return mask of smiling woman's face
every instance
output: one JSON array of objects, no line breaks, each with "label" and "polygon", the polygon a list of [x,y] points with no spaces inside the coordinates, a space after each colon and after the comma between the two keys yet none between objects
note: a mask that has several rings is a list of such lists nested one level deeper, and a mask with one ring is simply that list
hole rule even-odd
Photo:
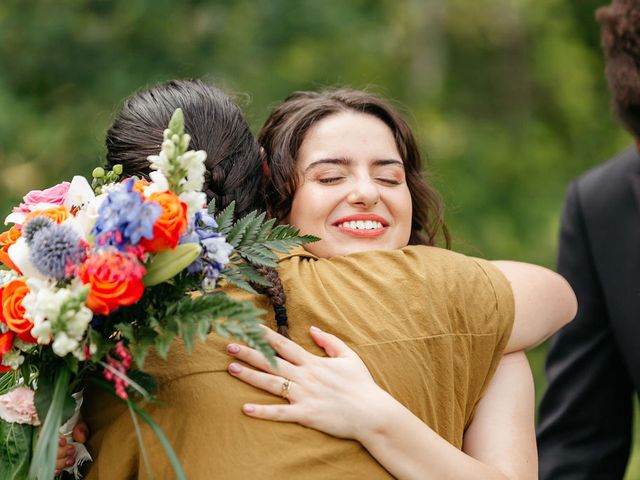
[{"label": "smiling woman's face", "polygon": [[328,257],[370,250],[385,250],[401,248],[407,245],[411,234],[412,204],[410,193],[405,178],[404,166],[391,130],[383,121],[371,115],[349,111],[330,115],[317,123],[306,133],[298,154],[296,167],[300,182],[294,196],[288,222],[298,227],[302,233],[320,237],[321,241],[307,245],[306,249],[320,257]]}]

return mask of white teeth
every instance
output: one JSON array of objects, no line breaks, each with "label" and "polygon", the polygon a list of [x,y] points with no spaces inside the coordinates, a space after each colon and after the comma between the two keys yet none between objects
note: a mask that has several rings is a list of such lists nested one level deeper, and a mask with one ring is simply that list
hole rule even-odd
[{"label": "white teeth", "polygon": [[342,223],[337,226],[344,228],[359,230],[370,230],[382,228],[383,226],[381,222],[366,220],[368,221],[351,221]]}]

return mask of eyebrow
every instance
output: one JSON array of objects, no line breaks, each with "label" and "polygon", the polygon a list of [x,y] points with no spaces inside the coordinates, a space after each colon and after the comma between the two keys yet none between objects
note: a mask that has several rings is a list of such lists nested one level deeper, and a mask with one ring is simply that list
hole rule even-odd
[{"label": "eyebrow", "polygon": [[[347,166],[352,163],[352,160],[347,158],[323,158],[325,159],[320,159],[313,162],[304,170],[304,174],[317,167],[328,164],[331,165],[336,165]],[[404,167],[403,162],[398,160],[392,159],[379,159],[373,161],[371,165],[376,166],[396,165]]]}]

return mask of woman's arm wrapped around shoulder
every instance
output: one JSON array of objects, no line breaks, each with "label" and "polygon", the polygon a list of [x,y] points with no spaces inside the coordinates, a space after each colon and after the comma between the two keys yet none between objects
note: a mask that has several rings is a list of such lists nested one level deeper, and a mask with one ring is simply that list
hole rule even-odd
[{"label": "woman's arm wrapped around shoulder", "polygon": [[576,297],[569,283],[560,275],[546,268],[536,265],[512,261],[492,261],[491,263],[501,271],[510,283],[515,303],[515,315],[513,329],[505,351],[510,352],[530,349],[541,343],[574,318],[577,312],[577,302]]},{"label": "woman's arm wrapped around shoulder", "polygon": [[249,368],[234,362],[229,367],[229,373],[244,382],[271,393],[287,398],[290,404],[245,404],[242,411],[251,417],[275,421],[297,423],[342,438],[357,440],[394,476],[401,479],[534,479],[537,474],[537,467],[533,421],[533,389],[530,371],[523,353],[515,354],[521,357],[505,357],[477,410],[477,414],[468,429],[461,452],[446,441],[375,383],[365,365],[355,352],[335,336],[312,327],[311,336],[318,345],[324,349],[329,357],[320,357],[311,354],[295,343],[266,328],[266,336],[279,355],[277,368],[272,368],[261,354],[245,346],[230,344],[227,350],[231,356],[258,369]]}]

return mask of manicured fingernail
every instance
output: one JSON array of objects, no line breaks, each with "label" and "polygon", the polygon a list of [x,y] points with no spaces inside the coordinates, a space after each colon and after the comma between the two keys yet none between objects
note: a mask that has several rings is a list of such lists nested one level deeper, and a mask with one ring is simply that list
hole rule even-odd
[{"label": "manicured fingernail", "polygon": [[71,445],[67,449],[67,454],[70,455],[74,454],[75,452],[75,447]]},{"label": "manicured fingernail", "polygon": [[313,326],[311,326],[310,329],[312,332],[316,333],[320,333],[323,331],[317,327]]},{"label": "manicured fingernail", "polygon": [[234,354],[239,352],[240,350],[240,346],[236,344],[229,344],[227,347],[227,351],[230,353]]},{"label": "manicured fingernail", "polygon": [[241,372],[242,368],[241,366],[235,363],[231,363],[228,368],[230,372],[236,374]]},{"label": "manicured fingernail", "polygon": [[69,466],[70,466],[74,464],[74,460],[70,458],[68,460],[67,458],[66,465]]},{"label": "manicured fingernail", "polygon": [[243,411],[246,413],[252,413],[255,411],[255,407],[253,405],[245,404],[243,407]]},{"label": "manicured fingernail", "polygon": [[59,446],[64,446],[66,444],[66,440],[64,438],[60,438],[59,441]]}]

